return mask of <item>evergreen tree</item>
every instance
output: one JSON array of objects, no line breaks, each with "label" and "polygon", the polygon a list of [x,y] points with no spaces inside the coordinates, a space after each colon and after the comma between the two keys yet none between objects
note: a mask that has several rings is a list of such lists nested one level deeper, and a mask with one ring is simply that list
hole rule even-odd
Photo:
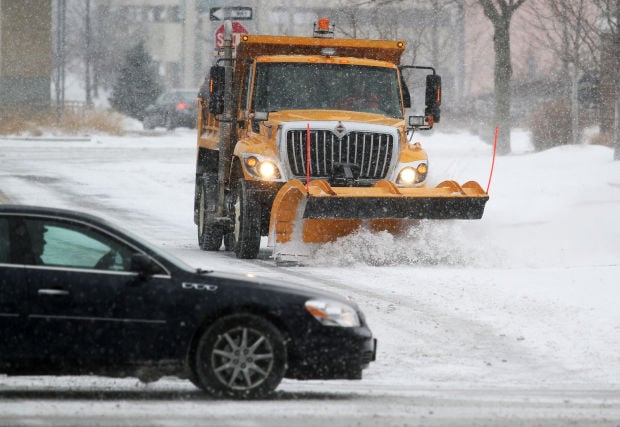
[{"label": "evergreen tree", "polygon": [[112,91],[112,95],[109,99],[111,106],[120,112],[135,118],[142,120],[145,108],[150,104],[159,96],[162,91],[158,73],[152,58],[147,51],[142,40],[135,46],[127,52]]}]

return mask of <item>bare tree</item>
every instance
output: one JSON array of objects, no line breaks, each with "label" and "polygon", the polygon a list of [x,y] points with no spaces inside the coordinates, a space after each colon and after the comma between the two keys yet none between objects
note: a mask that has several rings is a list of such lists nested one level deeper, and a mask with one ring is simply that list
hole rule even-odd
[{"label": "bare tree", "polygon": [[615,87],[615,109],[614,132],[613,140],[615,149],[614,152],[614,160],[620,160],[620,0],[593,0],[600,12],[601,21],[598,28],[601,33],[604,33],[604,38],[609,42],[602,44],[605,51],[601,53],[609,58],[615,59],[615,66],[612,65],[613,70],[602,70],[602,73],[607,72],[614,74],[613,78]]},{"label": "bare tree", "polygon": [[571,126],[572,144],[579,143],[579,106],[578,91],[580,74],[591,74],[598,70],[598,55],[600,44],[595,25],[598,13],[590,0],[543,0],[532,4],[530,8],[526,8],[531,15],[528,20],[530,24],[536,32],[545,36],[536,39],[538,44],[551,51],[561,60],[562,66],[560,74],[567,87],[566,93],[570,93],[571,104]]},{"label": "bare tree", "polygon": [[510,115],[512,69],[510,49],[510,25],[513,14],[526,0],[478,0],[483,9],[485,16],[489,18],[494,28],[494,48],[495,56],[494,79],[495,111],[495,121],[500,128],[498,148],[498,154],[507,154],[511,152],[510,137],[511,124]]}]

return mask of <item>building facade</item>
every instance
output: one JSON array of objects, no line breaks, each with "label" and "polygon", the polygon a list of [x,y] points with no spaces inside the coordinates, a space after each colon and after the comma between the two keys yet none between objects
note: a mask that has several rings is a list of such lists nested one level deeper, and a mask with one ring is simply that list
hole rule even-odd
[{"label": "building facade", "polygon": [[52,0],[0,0],[0,108],[12,108],[23,105],[50,105],[50,88],[52,69]]},{"label": "building facade", "polygon": [[[405,57],[407,63],[420,62],[430,65],[434,61],[441,63],[434,64],[443,75],[445,89],[449,91],[458,69],[463,69],[464,51],[457,52],[458,42],[464,38],[457,33],[463,29],[457,24],[456,8],[440,10],[441,15],[433,13],[428,1],[411,0],[405,7],[400,3],[378,7],[371,2],[365,2],[361,6],[344,0],[327,4],[317,0],[246,0],[234,3],[229,0],[91,0],[107,10],[99,16],[126,16],[130,24],[141,31],[150,53],[158,65],[166,87],[197,87],[203,79],[206,72],[216,59],[216,49],[221,40],[225,18],[229,18],[235,22],[235,31],[259,34],[302,36],[312,36],[313,25],[319,17],[329,17],[335,25],[336,37],[406,39],[410,45]],[[438,25],[435,29],[423,34],[435,17],[451,25]],[[442,54],[433,56],[430,52],[434,40],[442,43],[434,49]]]}]

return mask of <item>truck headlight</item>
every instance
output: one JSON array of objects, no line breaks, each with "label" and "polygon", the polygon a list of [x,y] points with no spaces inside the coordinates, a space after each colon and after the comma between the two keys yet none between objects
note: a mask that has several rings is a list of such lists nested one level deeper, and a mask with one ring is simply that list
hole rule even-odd
[{"label": "truck headlight", "polygon": [[268,161],[263,161],[258,164],[258,171],[260,175],[264,178],[269,179],[274,177],[277,173],[277,169],[276,165],[272,162]]},{"label": "truck headlight", "polygon": [[346,304],[337,301],[321,300],[308,300],[305,304],[305,308],[312,316],[325,326],[350,327],[360,327],[360,320],[354,308]]},{"label": "truck headlight", "polygon": [[416,172],[414,168],[410,167],[406,167],[401,170],[401,171],[398,178],[398,183],[404,184],[406,185],[410,185],[414,183],[416,178]]},{"label": "truck headlight", "polygon": [[397,185],[407,186],[411,186],[423,182],[426,178],[428,168],[426,163],[422,162],[415,165],[409,164],[401,168],[396,180]]},{"label": "truck headlight", "polygon": [[258,155],[248,155],[244,157],[244,163],[246,171],[255,178],[266,180],[276,180],[281,178],[279,169],[276,163],[269,159],[265,159]]}]

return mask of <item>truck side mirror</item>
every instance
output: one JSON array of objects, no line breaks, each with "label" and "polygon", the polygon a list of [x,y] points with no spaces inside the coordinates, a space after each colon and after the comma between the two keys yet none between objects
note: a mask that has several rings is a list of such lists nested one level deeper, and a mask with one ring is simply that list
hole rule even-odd
[{"label": "truck side mirror", "polygon": [[426,76],[426,83],[425,102],[426,106],[425,111],[425,116],[434,116],[434,122],[438,123],[440,120],[441,92],[441,77],[435,74],[431,74]]},{"label": "truck side mirror", "polygon": [[209,90],[209,98],[208,105],[210,113],[216,115],[222,114],[224,110],[224,98],[225,76],[225,67],[216,65],[211,67],[210,71]]}]

